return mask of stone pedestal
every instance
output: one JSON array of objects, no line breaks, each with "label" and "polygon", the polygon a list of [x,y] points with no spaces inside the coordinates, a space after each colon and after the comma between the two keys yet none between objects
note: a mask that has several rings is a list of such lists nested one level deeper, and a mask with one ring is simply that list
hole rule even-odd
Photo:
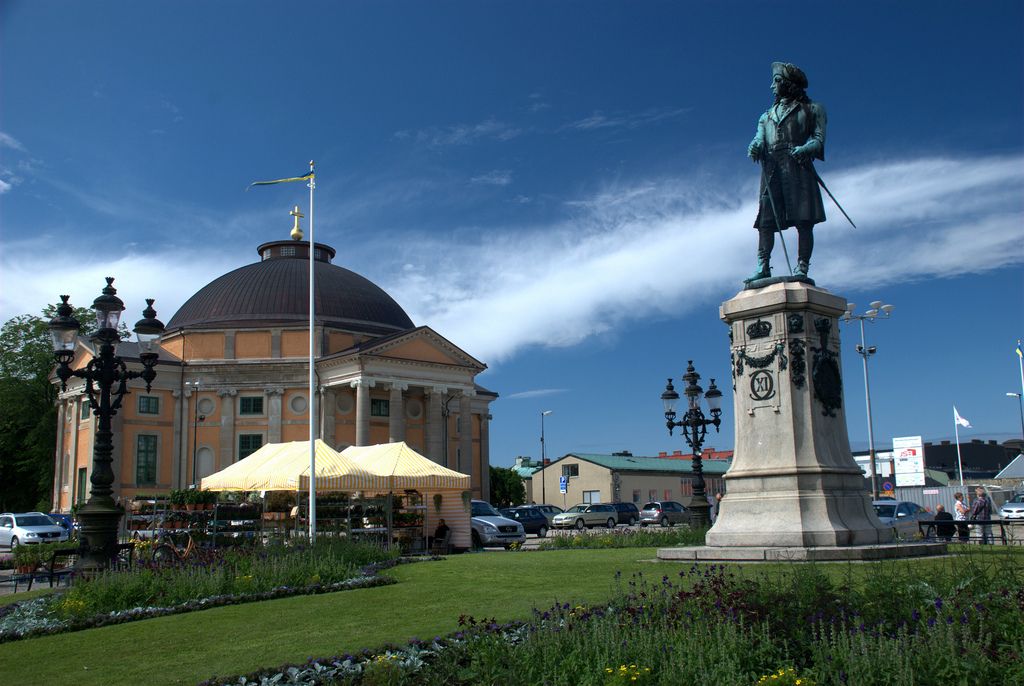
[{"label": "stone pedestal", "polygon": [[861,471],[851,456],[843,404],[838,317],[845,312],[846,300],[806,282],[789,281],[743,291],[721,306],[721,317],[731,328],[736,448],[731,469],[725,476],[728,490],[720,505],[718,519],[705,538],[708,547],[794,548],[864,546],[890,543],[893,532],[881,524],[874,514]]}]

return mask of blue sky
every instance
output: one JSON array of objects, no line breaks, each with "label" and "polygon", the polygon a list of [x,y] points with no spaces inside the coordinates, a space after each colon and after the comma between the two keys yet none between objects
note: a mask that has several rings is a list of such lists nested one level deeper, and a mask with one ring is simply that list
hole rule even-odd
[{"label": "blue sky", "polygon": [[[860,227],[852,230],[826,200],[827,223],[819,226],[811,277],[864,309],[872,299],[896,304],[892,319],[868,326],[876,444],[888,447],[893,436],[951,437],[953,403],[974,425],[962,437],[1008,439],[1021,433],[1017,403],[1005,393],[1022,391],[1014,345],[1024,334],[1024,6],[1019,2],[433,2],[8,2],[0,6],[0,318],[38,311],[62,292],[86,306],[112,274],[133,318],[151,296],[164,322],[199,287],[232,268],[255,261],[255,245],[288,235],[291,205],[308,203],[299,184],[242,192],[250,180],[298,174],[312,157],[318,163],[316,238],[337,248],[337,263],[375,280],[400,302],[416,323],[431,326],[491,366],[479,381],[503,396],[493,405],[492,462],[539,454],[539,412],[547,409],[548,456],[572,451],[653,453],[686,447],[665,432],[659,398],[667,376],[680,377],[688,360],[729,389],[728,343],[717,305],[737,293],[753,266],[757,167],[744,157],[759,114],[770,104],[770,62],[793,61],[808,73],[810,95],[829,110],[826,161],[817,168]],[[867,429],[857,327],[842,327],[847,418],[853,447],[866,446]],[[732,447],[731,402],[721,432],[709,445]]]}]

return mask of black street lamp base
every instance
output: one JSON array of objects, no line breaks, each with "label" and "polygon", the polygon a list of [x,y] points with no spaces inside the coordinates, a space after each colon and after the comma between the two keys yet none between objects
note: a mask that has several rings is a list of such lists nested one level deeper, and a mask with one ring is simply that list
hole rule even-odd
[{"label": "black street lamp base", "polygon": [[710,513],[710,505],[705,497],[694,495],[686,506],[690,514],[690,522],[691,528],[708,528],[711,526]]},{"label": "black street lamp base", "polygon": [[88,575],[109,568],[116,554],[120,521],[124,514],[124,509],[115,503],[112,498],[93,498],[79,509],[78,514],[80,525],[80,538],[79,557],[76,567],[79,572]]}]

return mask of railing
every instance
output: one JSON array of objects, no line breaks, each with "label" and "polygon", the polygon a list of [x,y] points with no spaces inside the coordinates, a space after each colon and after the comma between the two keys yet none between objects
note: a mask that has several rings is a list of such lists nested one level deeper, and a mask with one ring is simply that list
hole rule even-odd
[{"label": "railing", "polygon": [[[959,526],[969,526],[968,540],[976,540],[980,541],[982,537],[980,526],[992,526],[993,540],[997,538],[1003,545],[1022,544],[1024,539],[1016,528],[1024,525],[1024,519],[999,519],[995,520],[970,520],[966,521],[944,520],[918,520],[919,532],[924,540],[964,540],[959,538]],[[954,529],[952,535],[948,537],[940,537],[936,534],[940,525]]]}]

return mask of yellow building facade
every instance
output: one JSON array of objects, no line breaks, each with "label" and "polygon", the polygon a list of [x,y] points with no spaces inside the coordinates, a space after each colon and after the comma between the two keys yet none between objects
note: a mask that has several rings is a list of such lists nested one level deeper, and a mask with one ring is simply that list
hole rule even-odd
[{"label": "yellow building facade", "polygon": [[[151,390],[133,381],[113,422],[115,494],[123,499],[185,487],[243,458],[265,444],[309,439],[309,242],[293,241],[268,242],[258,247],[260,261],[225,274],[199,290],[168,321]],[[427,326],[415,326],[399,305],[379,287],[355,273],[333,264],[334,248],[319,243],[314,246],[316,294],[315,358],[316,434],[337,449],[402,440],[437,463],[471,475],[474,498],[488,498],[490,405],[498,395],[476,384],[475,377],[487,367]],[[95,423],[81,379],[72,379],[59,397],[53,500],[55,511],[65,512],[88,497]],[[129,368],[140,369],[137,344],[124,342],[116,349]],[[73,367],[85,366],[95,353],[91,343],[80,338]]]}]

